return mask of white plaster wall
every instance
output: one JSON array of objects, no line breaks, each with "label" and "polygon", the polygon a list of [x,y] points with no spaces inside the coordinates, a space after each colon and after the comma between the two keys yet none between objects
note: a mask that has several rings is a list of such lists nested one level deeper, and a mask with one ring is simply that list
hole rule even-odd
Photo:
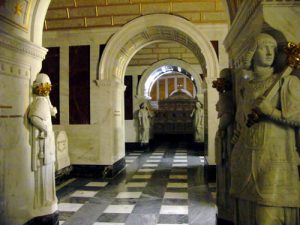
[{"label": "white plaster wall", "polygon": [[[97,76],[99,49],[99,44],[105,44],[113,33],[117,31],[117,28],[95,29],[87,31],[58,31],[44,32],[43,41],[43,47],[60,47],[60,115],[61,121],[60,125],[55,125],[53,130],[66,130],[69,140],[69,151],[71,162],[71,164],[87,164],[91,165],[95,164],[100,165],[110,165],[123,156],[123,154],[115,153],[112,151],[109,152],[101,150],[101,145],[99,136],[105,132],[101,130],[101,121],[99,121],[99,113],[104,106],[103,99],[99,98],[99,89],[103,88],[96,85],[95,81]],[[69,125],[69,46],[76,46],[79,45],[90,45],[90,124],[74,125]],[[108,105],[112,103],[112,99],[106,99]],[[102,141],[102,144],[110,144],[109,140],[105,141]]]}]

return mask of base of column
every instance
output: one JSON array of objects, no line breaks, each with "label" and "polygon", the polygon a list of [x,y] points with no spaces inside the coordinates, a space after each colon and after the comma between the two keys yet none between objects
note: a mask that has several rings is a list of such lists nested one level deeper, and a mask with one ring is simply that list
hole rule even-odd
[{"label": "base of column", "polygon": [[235,224],[231,221],[226,220],[218,217],[218,214],[217,216],[217,225],[233,225]]},{"label": "base of column", "polygon": [[211,165],[205,164],[204,167],[204,174],[206,182],[211,183],[215,183],[216,181],[216,165]]},{"label": "base of column", "polygon": [[118,174],[124,169],[126,165],[125,158],[123,158],[116,162],[112,165],[73,165],[73,169],[71,173],[72,178],[73,177],[82,177],[101,178],[109,178],[109,179],[114,177]]},{"label": "base of column", "polygon": [[59,214],[57,210],[56,212],[52,213],[54,214],[47,215],[36,217],[32,219],[23,225],[25,225],[55,225],[59,225]]},{"label": "base of column", "polygon": [[67,166],[69,167],[66,167],[60,170],[55,172],[55,178],[56,186],[62,183],[71,178],[71,172],[73,169],[73,167],[71,166]]}]

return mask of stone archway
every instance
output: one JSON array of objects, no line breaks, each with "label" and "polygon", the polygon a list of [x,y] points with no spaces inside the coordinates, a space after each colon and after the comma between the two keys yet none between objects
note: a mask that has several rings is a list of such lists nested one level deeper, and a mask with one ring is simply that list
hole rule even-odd
[{"label": "stone archway", "polygon": [[[0,161],[0,195],[5,201],[0,203],[0,218],[5,220],[0,222],[4,224],[23,224],[35,217],[53,213],[57,208],[57,203],[49,210],[43,211],[32,208],[33,193],[32,188],[34,181],[30,168],[31,159],[28,153],[31,149],[28,143],[30,132],[24,121],[26,117],[26,110],[31,100],[31,84],[41,67],[41,63],[46,53],[46,49],[42,48],[42,40],[43,24],[50,0],[37,1],[33,0],[27,13],[28,23],[26,27],[16,26],[9,16],[4,15],[5,21],[1,19],[1,34],[0,47],[2,54],[0,61],[2,69],[0,76],[2,84],[8,83],[17,91],[12,95],[1,95],[7,115],[7,122],[3,122],[1,129],[3,135],[0,140],[2,144],[0,151],[0,157],[6,161]],[[98,92],[100,105],[99,121],[100,127],[98,134],[101,143],[99,150],[99,157],[106,157],[115,162],[124,156],[124,130],[122,100],[124,90],[123,79],[127,65],[133,55],[147,43],[165,40],[174,40],[193,50],[204,70],[207,77],[215,77],[218,73],[217,59],[213,49],[208,40],[195,28],[193,24],[179,17],[168,15],[149,15],[137,19],[124,26],[110,41],[103,56],[103,60],[101,61],[99,83],[101,87]],[[17,169],[8,173],[5,169],[7,162]],[[8,140],[11,134],[20,138],[17,140]]]},{"label": "stone archway", "polygon": [[[153,14],[137,18],[121,28],[109,41],[102,56],[99,68],[99,76],[96,82],[99,86],[99,101],[103,102],[102,108],[103,110],[99,115],[99,121],[103,121],[101,129],[106,131],[105,136],[100,134],[100,140],[104,140],[100,144],[100,151],[104,153],[114,148],[114,152],[112,158],[118,160],[125,155],[125,134],[123,115],[124,117],[124,92],[125,88],[123,82],[127,66],[134,55],[145,46],[154,43],[164,41],[175,41],[190,49],[198,60],[204,76],[210,82],[218,76],[219,72],[218,60],[215,52],[209,40],[198,30],[194,24],[182,18],[176,16],[165,14]],[[217,127],[215,123],[210,123],[217,118],[215,107],[217,92],[207,85],[204,102],[207,106],[205,113],[206,115],[206,121],[205,132],[207,137],[206,142],[207,161],[211,164],[215,164],[214,151],[214,138]]]},{"label": "stone archway", "polygon": [[166,14],[153,14],[137,18],[127,24],[110,39],[103,54],[100,64],[100,69],[99,80],[113,80],[121,82],[125,73],[126,68],[129,62],[136,52],[148,44],[165,40],[174,41],[179,43],[190,49],[198,59],[199,63],[202,67],[204,76],[210,78],[215,78],[219,72],[218,62],[217,57],[213,48],[209,41],[192,23],[180,17]]}]

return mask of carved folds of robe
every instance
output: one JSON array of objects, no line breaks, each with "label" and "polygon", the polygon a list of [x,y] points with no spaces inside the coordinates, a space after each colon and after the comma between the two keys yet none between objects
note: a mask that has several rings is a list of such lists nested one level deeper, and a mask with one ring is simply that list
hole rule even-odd
[{"label": "carved folds of robe", "polygon": [[35,116],[41,119],[47,128],[47,136],[43,136],[40,130],[35,127],[33,127],[32,169],[35,174],[35,195],[34,204],[35,208],[46,206],[53,204],[53,201],[56,201],[55,186],[55,181],[54,172],[55,168],[54,164],[55,160],[55,144],[54,133],[52,127],[50,108],[52,107],[48,97],[36,96],[30,108],[29,114],[29,118]]}]

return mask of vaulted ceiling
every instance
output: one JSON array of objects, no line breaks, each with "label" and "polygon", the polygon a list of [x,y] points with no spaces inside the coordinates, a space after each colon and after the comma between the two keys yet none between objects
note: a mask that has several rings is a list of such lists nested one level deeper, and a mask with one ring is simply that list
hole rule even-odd
[{"label": "vaulted ceiling", "polygon": [[187,48],[181,44],[180,43],[168,41],[169,42],[161,42],[149,45],[140,50],[131,60],[129,65],[131,66],[146,65],[150,65],[160,60],[173,58],[174,59],[179,59],[191,64],[197,64],[199,63],[197,59],[193,53]]},{"label": "vaulted ceiling", "polygon": [[44,30],[77,29],[83,29],[95,27],[108,27],[121,26],[130,21],[138,17],[149,14],[160,13],[176,15],[184,18],[196,24],[226,23],[228,22],[227,11],[223,4],[224,0],[52,0],[48,10],[44,26]]}]

